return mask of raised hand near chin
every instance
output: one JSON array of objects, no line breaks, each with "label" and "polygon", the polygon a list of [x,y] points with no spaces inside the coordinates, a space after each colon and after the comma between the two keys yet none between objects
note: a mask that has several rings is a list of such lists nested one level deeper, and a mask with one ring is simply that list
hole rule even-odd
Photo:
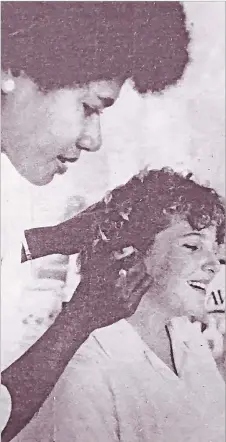
[{"label": "raised hand near chin", "polygon": [[98,290],[98,284],[94,291],[90,291],[88,286],[81,282],[69,303],[68,308],[72,304],[72,309],[76,311],[80,311],[83,317],[83,323],[87,328],[89,333],[95,329],[110,325],[120,320],[131,316],[136,311],[141,299],[150,287],[150,277],[146,272],[146,268],[142,261],[128,270],[120,270],[118,278],[112,290]]}]

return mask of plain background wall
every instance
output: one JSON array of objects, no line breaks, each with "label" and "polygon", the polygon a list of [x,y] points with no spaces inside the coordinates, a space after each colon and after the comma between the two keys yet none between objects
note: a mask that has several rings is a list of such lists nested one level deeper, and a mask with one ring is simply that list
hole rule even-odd
[{"label": "plain background wall", "polygon": [[146,166],[155,167],[170,166],[177,170],[192,170],[198,180],[202,183],[208,182],[225,196],[225,7],[224,2],[184,2],[192,39],[190,47],[191,63],[188,67],[183,78],[178,85],[157,96],[149,95],[142,99],[132,88],[130,82],[125,83],[118,100],[113,107],[106,110],[102,117],[103,148],[96,154],[83,154],[78,164],[72,165],[66,175],[55,178],[51,184],[42,188],[32,186],[18,175],[6,158],[2,160],[2,247],[4,258],[4,266],[7,270],[6,276],[2,284],[2,308],[4,332],[8,339],[6,349],[11,346],[10,358],[14,358],[17,353],[12,344],[17,339],[32,341],[44,330],[37,325],[32,332],[32,339],[28,339],[29,335],[29,324],[24,325],[21,321],[31,313],[37,316],[47,317],[53,306],[57,293],[54,280],[48,295],[36,289],[37,283],[34,268],[55,265],[51,260],[40,260],[32,265],[19,265],[19,249],[20,233],[25,228],[56,223],[65,216],[69,199],[77,196],[84,196],[87,205],[98,200],[110,189],[125,182],[133,175]]}]

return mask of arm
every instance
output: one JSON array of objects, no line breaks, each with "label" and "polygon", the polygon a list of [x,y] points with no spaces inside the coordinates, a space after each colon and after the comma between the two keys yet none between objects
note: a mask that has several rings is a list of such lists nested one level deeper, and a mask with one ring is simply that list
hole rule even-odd
[{"label": "arm", "polygon": [[117,436],[115,437],[117,426],[117,418],[113,396],[106,380],[106,359],[105,362],[104,377],[100,368],[103,363],[103,355],[98,356],[97,351],[91,346],[88,339],[79,353],[78,357],[75,356],[69,364],[52,393],[43,406],[31,422],[22,431],[18,438],[24,442],[31,442],[37,439],[37,433],[39,441],[74,442],[118,442]]},{"label": "arm", "polygon": [[[72,218],[57,225],[30,229],[25,231],[25,236],[29,250],[32,259],[34,259],[53,254],[71,255],[77,253],[90,244],[94,236],[94,231],[97,227],[98,221],[101,215],[101,211],[97,209],[100,203],[97,203]],[[27,259],[24,248],[22,250],[21,263],[25,262]]]},{"label": "arm", "polygon": [[89,292],[89,285],[81,283],[69,302],[56,319],[54,323],[30,349],[2,373],[2,383],[7,387],[12,399],[12,409],[10,418],[6,427],[2,433],[2,442],[8,442],[23,429],[42,405],[52,390],[73,355],[93,330],[109,325],[123,318],[130,316],[136,309],[144,293],[148,290],[150,282],[145,272],[145,268],[140,265],[128,272],[127,281],[122,278],[121,285],[117,286],[114,292],[103,293],[96,290],[92,293]]},{"label": "arm", "polygon": [[75,311],[73,303],[68,303],[56,319],[54,323],[38,341],[20,358],[16,361],[2,373],[2,384],[6,386],[10,392],[13,406],[8,424],[2,433],[2,442],[9,442],[30,420],[41,406],[49,394],[70,360],[76,351],[87,338],[90,332],[86,323],[84,312],[77,310]]}]

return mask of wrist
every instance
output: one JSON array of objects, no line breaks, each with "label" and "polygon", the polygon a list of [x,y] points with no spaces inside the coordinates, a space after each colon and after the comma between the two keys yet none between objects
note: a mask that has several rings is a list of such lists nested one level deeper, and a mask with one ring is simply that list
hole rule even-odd
[{"label": "wrist", "polygon": [[55,243],[57,238],[56,235],[56,227],[49,227],[36,228],[24,231],[28,251],[29,249],[30,259],[34,259],[53,254],[58,252],[55,251],[56,247]]},{"label": "wrist", "polygon": [[62,323],[63,321],[64,330],[67,331],[66,333],[73,337],[78,344],[78,341],[84,342],[94,330],[96,328],[92,326],[92,322],[90,316],[86,313],[85,308],[76,306],[72,299],[71,301],[63,303],[62,310],[60,314],[56,319],[55,323],[60,322],[62,327]]},{"label": "wrist", "polygon": [[25,231],[22,238],[22,242],[21,247],[22,245],[21,254],[21,262],[26,262],[24,261],[32,260],[32,256],[29,248],[25,234]]}]

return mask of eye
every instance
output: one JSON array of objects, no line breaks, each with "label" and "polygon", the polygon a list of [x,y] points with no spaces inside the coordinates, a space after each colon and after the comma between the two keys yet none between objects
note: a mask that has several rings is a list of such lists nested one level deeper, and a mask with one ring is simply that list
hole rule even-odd
[{"label": "eye", "polygon": [[197,250],[198,250],[198,246],[196,245],[187,244],[183,244],[183,248],[184,247],[192,251],[193,252]]},{"label": "eye", "polygon": [[103,105],[103,108],[107,108],[112,106],[113,105],[115,101],[114,99],[109,97],[107,98],[102,98],[98,97],[100,98]]},{"label": "eye", "polygon": [[90,106],[86,103],[82,103],[83,105],[83,106],[85,117],[89,117],[96,113],[97,114],[99,114],[99,112],[98,108],[95,108]]}]

